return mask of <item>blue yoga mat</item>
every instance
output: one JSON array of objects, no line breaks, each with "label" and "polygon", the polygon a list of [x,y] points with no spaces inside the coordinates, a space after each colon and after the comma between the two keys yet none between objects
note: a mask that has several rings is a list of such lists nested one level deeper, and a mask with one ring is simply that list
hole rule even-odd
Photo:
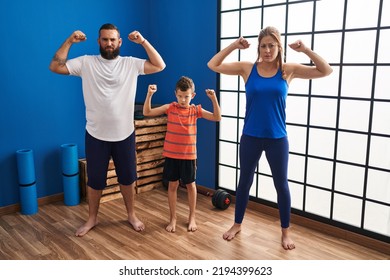
[{"label": "blue yoga mat", "polygon": [[37,213],[38,211],[37,195],[36,188],[36,184],[34,183],[33,185],[27,186],[20,186],[19,189],[20,193],[21,209],[21,214],[26,215],[32,215]]},{"label": "blue yoga mat", "polygon": [[76,144],[61,144],[62,158],[62,173],[63,179],[64,201],[65,205],[70,206],[78,205],[80,202],[79,172],[78,161],[78,148]]},{"label": "blue yoga mat", "polygon": [[78,146],[75,144],[63,144],[62,146],[61,144],[62,156],[62,171],[64,175],[74,175],[78,173],[79,172],[78,161]]},{"label": "blue yoga mat", "polygon": [[24,149],[16,151],[17,159],[18,176],[20,185],[30,185],[36,182],[34,162],[33,153],[34,152],[30,149]]},{"label": "blue yoga mat", "polygon": [[79,179],[79,175],[77,174],[73,176],[69,176],[63,175],[63,179],[64,197],[64,201],[65,205],[70,206],[74,206],[79,204],[80,202],[80,196]]},{"label": "blue yoga mat", "polygon": [[36,185],[35,168],[34,164],[33,151],[29,149],[24,149],[16,151],[19,186],[20,201],[21,207],[21,213],[25,215],[30,215],[34,214],[38,212],[38,206]]}]

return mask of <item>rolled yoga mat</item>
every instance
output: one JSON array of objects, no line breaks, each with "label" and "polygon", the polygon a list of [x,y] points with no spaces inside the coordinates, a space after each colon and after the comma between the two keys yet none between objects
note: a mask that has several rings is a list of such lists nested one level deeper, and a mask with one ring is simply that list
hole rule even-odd
[{"label": "rolled yoga mat", "polygon": [[62,173],[63,179],[64,197],[64,201],[65,205],[70,206],[74,206],[80,204],[79,172],[78,161],[78,148],[76,144],[61,144],[62,158]]},{"label": "rolled yoga mat", "polygon": [[17,162],[19,189],[20,196],[21,212],[24,215],[30,215],[38,213],[38,206],[36,186],[36,182],[34,162],[33,151],[29,149],[16,150]]}]

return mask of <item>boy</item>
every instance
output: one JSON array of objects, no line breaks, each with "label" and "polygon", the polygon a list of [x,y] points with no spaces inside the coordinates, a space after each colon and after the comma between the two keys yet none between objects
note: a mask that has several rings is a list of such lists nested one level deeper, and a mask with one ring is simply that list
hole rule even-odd
[{"label": "boy", "polygon": [[175,93],[177,101],[154,108],[151,108],[151,102],[152,96],[157,90],[157,85],[149,85],[147,94],[142,113],[146,116],[157,116],[165,114],[168,116],[167,129],[164,145],[163,156],[165,156],[163,179],[169,181],[168,190],[168,200],[170,211],[170,222],[166,228],[167,232],[176,232],[176,211],[177,191],[180,181],[186,185],[188,195],[189,207],[189,214],[188,231],[196,231],[197,227],[195,219],[195,214],[197,195],[197,191],[195,182],[196,174],[196,160],[197,156],[196,149],[196,122],[198,118],[204,118],[211,121],[221,121],[221,115],[220,108],[214,90],[206,89],[206,93],[213,105],[213,113],[204,109],[199,105],[190,104],[191,100],[195,97],[195,87],[193,81],[189,77],[182,76],[176,84]]}]

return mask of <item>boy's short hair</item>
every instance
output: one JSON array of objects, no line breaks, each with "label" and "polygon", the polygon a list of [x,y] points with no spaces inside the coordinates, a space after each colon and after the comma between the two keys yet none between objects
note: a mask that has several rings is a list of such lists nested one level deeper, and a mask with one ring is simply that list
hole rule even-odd
[{"label": "boy's short hair", "polygon": [[175,90],[186,91],[189,89],[192,89],[193,92],[195,92],[195,86],[193,80],[191,78],[184,76],[183,76],[177,81]]}]

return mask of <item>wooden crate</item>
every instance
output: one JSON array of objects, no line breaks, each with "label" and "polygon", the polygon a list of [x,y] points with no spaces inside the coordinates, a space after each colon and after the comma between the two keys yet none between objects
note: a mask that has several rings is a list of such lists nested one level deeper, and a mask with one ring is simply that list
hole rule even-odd
[{"label": "wooden crate", "polygon": [[[103,191],[101,201],[102,202],[114,199],[121,197],[120,188],[117,178],[114,164],[112,160],[110,160],[109,165],[107,172],[107,187]],[[81,198],[88,202],[87,185],[88,178],[87,175],[87,164],[85,159],[79,159],[79,183],[81,191]]]},{"label": "wooden crate", "polygon": [[[135,120],[136,151],[137,171],[136,193],[139,193],[151,190],[163,186],[162,180],[163,166],[165,160],[162,155],[164,139],[165,138],[167,118],[164,116],[161,117],[153,118],[146,118],[142,120]],[[107,172],[107,186],[103,191],[101,201],[102,202],[114,199],[121,197],[119,185],[117,178],[113,161],[111,159],[109,165]],[[87,188],[87,184],[86,159],[80,159],[79,162],[80,182],[81,194],[84,200],[88,201]]]},{"label": "wooden crate", "polygon": [[165,160],[162,154],[165,135],[166,134],[167,116],[161,116],[163,117],[149,118],[145,118],[141,120],[135,120],[136,151],[137,157],[137,173],[138,177],[136,189],[138,193],[149,191],[155,188],[163,186],[162,178],[163,166]]}]

